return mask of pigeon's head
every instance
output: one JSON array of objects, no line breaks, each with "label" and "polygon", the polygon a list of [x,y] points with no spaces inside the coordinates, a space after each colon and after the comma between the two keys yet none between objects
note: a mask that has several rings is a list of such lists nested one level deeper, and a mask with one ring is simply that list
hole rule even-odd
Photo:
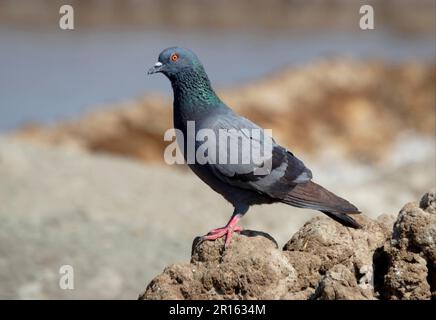
[{"label": "pigeon's head", "polygon": [[171,78],[182,72],[191,71],[197,71],[203,70],[201,63],[196,55],[190,50],[179,47],[171,47],[166,49],[161,52],[158,58],[158,62],[152,67],[148,70],[148,74],[161,73],[165,75],[169,78]]}]

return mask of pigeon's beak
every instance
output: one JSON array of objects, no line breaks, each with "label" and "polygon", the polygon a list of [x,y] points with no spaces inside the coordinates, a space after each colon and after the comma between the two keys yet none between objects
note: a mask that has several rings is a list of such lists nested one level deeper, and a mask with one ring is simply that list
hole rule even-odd
[{"label": "pigeon's beak", "polygon": [[154,66],[149,69],[147,73],[150,75],[151,74],[157,73],[162,71],[163,65],[161,62],[156,62]]}]

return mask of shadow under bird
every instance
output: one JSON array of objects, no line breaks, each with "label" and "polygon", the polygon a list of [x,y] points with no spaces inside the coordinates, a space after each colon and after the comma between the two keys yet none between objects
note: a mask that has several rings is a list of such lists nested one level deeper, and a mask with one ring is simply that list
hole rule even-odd
[{"label": "shadow under bird", "polygon": [[[234,211],[226,226],[211,231],[201,238],[205,240],[214,240],[225,236],[225,246],[229,246],[234,232],[239,232],[243,229],[236,224],[247,211],[250,206],[258,204],[283,203],[297,207],[318,210],[345,226],[355,228],[362,228],[349,214],[357,214],[361,212],[348,201],[339,197],[312,181],[312,172],[292,153],[272,140],[272,146],[270,162],[271,166],[270,170],[261,174],[257,171],[263,166],[254,162],[230,164],[215,163],[209,162],[201,164],[196,161],[189,165],[193,172],[214,190],[219,193],[234,206]],[[224,129],[234,133],[241,130],[256,130],[263,133],[263,129],[249,120],[237,114],[223,102],[219,98],[213,89],[203,66],[197,56],[190,50],[178,47],[170,47],[161,52],[155,65],[149,69],[148,74],[163,73],[171,82],[174,94],[173,111],[174,127],[183,133],[184,144],[183,151],[186,159],[187,131],[187,121],[195,121],[195,136],[200,129],[209,129],[218,134],[219,130]],[[240,139],[257,139],[249,134],[236,137]],[[195,143],[196,150],[200,144]]]}]

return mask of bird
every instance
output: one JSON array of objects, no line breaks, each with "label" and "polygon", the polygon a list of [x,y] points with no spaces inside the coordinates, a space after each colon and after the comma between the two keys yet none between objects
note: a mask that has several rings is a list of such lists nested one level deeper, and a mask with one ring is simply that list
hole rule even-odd
[{"label": "bird", "polygon": [[[357,229],[363,227],[349,215],[361,213],[357,207],[314,182],[311,170],[290,151],[272,139],[269,161],[271,169],[258,173],[263,164],[255,161],[231,163],[224,161],[188,162],[188,166],[198,177],[215,191],[223,196],[232,205],[234,209],[229,221],[224,227],[214,229],[200,238],[204,240],[214,240],[225,237],[224,244],[225,248],[230,246],[234,232],[239,232],[243,230],[238,224],[239,220],[245,215],[251,206],[262,204],[283,203],[291,206],[316,210],[321,212],[344,226]],[[250,134],[250,130],[257,130],[262,136],[266,136],[264,129],[248,119],[236,113],[220,99],[212,87],[211,83],[203,65],[195,53],[188,49],[180,47],[170,47],[163,50],[158,57],[158,61],[148,70],[148,74],[162,73],[170,80],[173,92],[173,116],[174,128],[183,132],[183,142],[183,153],[186,160],[188,125],[189,121],[195,122],[195,134],[204,129],[209,129],[216,133],[220,130],[228,130],[225,132],[236,132],[249,129],[237,138],[254,140],[263,145],[261,139]],[[219,152],[225,151],[231,152],[229,144],[226,148],[218,148]],[[199,149],[199,144],[195,142],[195,150]],[[218,140],[218,147],[222,140]]]}]

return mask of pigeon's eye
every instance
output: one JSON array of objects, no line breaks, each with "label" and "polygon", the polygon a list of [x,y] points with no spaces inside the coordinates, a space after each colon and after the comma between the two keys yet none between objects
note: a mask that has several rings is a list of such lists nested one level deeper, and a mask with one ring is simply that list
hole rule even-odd
[{"label": "pigeon's eye", "polygon": [[175,53],[173,53],[170,58],[173,62],[175,62],[179,59],[179,55]]}]

